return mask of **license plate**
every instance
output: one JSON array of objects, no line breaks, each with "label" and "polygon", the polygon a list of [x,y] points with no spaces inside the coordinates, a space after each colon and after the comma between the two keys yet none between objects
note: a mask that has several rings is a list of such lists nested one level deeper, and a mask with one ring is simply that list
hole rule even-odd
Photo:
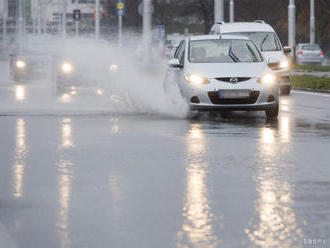
[{"label": "license plate", "polygon": [[220,99],[230,99],[245,98],[249,98],[250,96],[250,90],[220,90],[218,94]]}]

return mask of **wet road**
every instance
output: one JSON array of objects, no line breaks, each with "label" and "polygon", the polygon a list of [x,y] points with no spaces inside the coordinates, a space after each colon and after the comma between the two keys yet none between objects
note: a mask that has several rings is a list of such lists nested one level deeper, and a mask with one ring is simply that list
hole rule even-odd
[{"label": "wet road", "polygon": [[[63,100],[51,99],[51,91],[47,91],[40,82],[19,85],[15,85],[3,76],[0,87],[1,104],[0,129],[0,248],[15,247],[29,248],[46,247],[53,248],[114,247],[276,247],[330,247],[330,159],[330,96],[295,91],[292,96],[281,98],[281,113],[277,122],[267,124],[263,113],[237,113],[225,119],[202,116],[193,119],[171,118],[157,114],[149,115],[130,112],[111,112],[100,102],[81,102],[67,106]],[[85,111],[77,111],[78,104]]]}]

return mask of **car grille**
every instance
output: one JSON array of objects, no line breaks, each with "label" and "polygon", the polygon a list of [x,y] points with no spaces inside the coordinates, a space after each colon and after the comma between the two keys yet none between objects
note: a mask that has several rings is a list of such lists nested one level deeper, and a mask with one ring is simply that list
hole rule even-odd
[{"label": "car grille", "polygon": [[215,78],[216,80],[224,82],[228,82],[231,83],[231,79],[233,78],[237,78],[237,83],[247,81],[251,79],[251,77],[223,77],[221,78]]},{"label": "car grille", "polygon": [[227,105],[234,104],[254,104],[258,100],[260,93],[260,91],[251,91],[250,96],[249,98],[225,99],[219,98],[219,92],[217,91],[211,91],[213,92],[208,92],[208,95],[212,103],[215,104]]}]

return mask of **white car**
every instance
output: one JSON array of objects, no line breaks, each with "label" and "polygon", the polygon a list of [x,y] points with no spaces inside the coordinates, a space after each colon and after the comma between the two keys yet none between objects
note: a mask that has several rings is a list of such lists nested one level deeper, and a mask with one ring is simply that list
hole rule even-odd
[{"label": "white car", "polygon": [[276,75],[267,65],[266,61],[253,41],[246,37],[233,35],[205,35],[189,37],[182,41],[175,53],[174,58],[169,61],[169,65],[164,84],[164,91],[171,98],[172,102],[177,102],[176,96],[181,95],[190,106],[191,110],[214,110],[231,111],[235,110],[258,111],[265,111],[268,119],[276,119],[279,112],[279,81]]},{"label": "white car", "polygon": [[324,53],[321,49],[319,44],[314,44],[304,43],[302,44],[298,44],[296,47],[296,63],[299,64],[317,64],[322,65],[322,64],[324,60]]},{"label": "white car", "polygon": [[279,75],[280,79],[280,89],[282,95],[289,95],[291,90],[290,67],[290,61],[287,56],[291,51],[291,47],[282,47],[281,43],[276,33],[272,27],[268,24],[263,21],[259,20],[259,21],[252,22],[218,23],[213,25],[211,29],[210,34],[228,34],[243,35],[248,37],[255,42],[261,52],[266,59],[270,67]]}]

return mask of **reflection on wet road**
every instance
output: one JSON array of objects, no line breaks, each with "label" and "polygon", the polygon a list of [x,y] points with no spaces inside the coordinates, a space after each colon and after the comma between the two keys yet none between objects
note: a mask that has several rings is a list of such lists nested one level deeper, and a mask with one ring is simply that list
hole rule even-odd
[{"label": "reflection on wet road", "polygon": [[209,191],[207,187],[207,175],[208,171],[207,152],[207,147],[206,140],[199,124],[193,124],[190,128],[187,138],[186,158],[187,162],[186,177],[186,192],[184,198],[183,216],[184,222],[182,229],[178,234],[179,243],[177,247],[186,247],[187,244],[192,247],[217,247],[218,243],[217,237],[212,229],[212,225],[214,221],[214,217],[212,211],[209,200]]},{"label": "reflection on wet road", "polygon": [[54,114],[48,105],[40,112],[34,112],[27,104],[36,93],[31,85],[11,85],[6,93],[0,88],[5,99],[14,99],[16,105],[1,106],[0,128],[1,154],[0,183],[0,248],[5,237],[10,237],[18,247],[30,248],[45,247],[77,248],[84,247],[181,247],[289,247],[320,247],[325,248],[330,246],[330,201],[329,160],[328,155],[330,148],[330,97],[296,92],[291,97],[282,97],[281,113],[277,122],[267,123],[262,113],[235,113],[226,119],[205,115],[192,119],[171,119],[156,115],[138,115],[104,114],[91,110],[70,114]]}]

